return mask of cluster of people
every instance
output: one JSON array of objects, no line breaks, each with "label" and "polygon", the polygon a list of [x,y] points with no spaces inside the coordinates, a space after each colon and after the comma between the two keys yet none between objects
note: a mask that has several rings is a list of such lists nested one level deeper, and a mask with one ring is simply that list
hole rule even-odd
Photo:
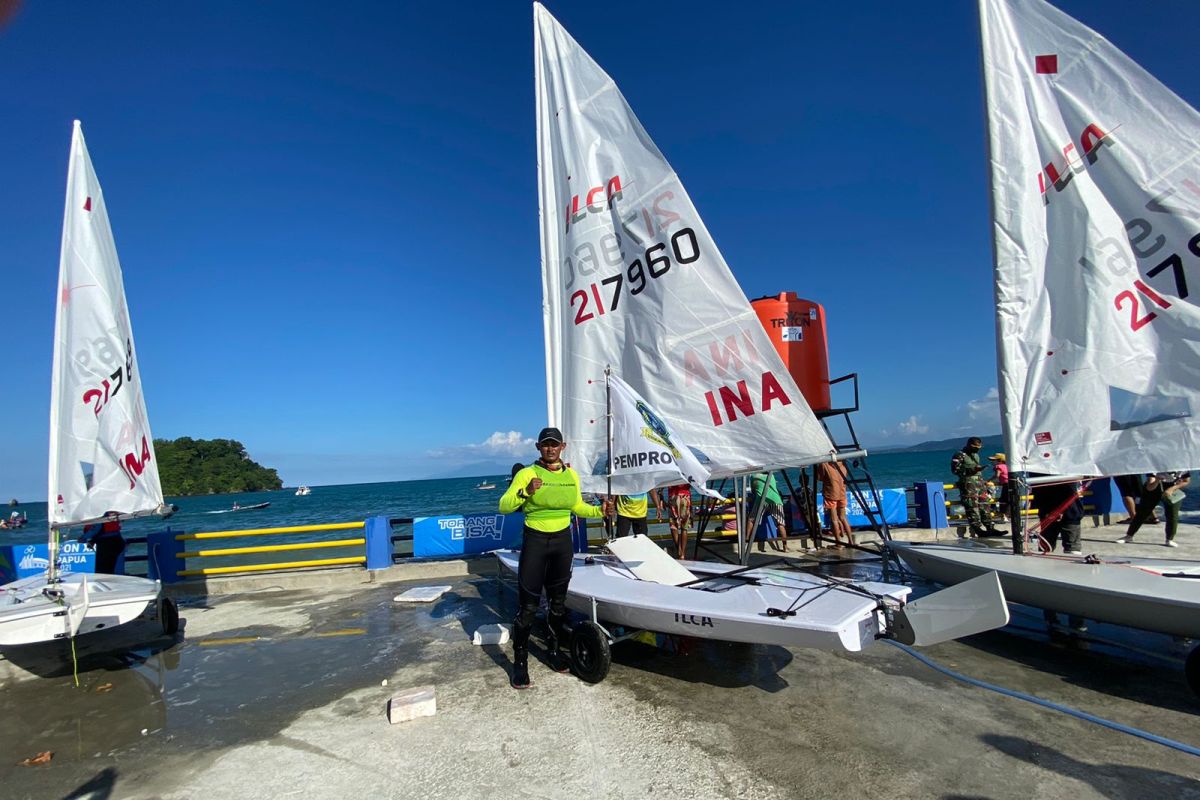
[{"label": "cluster of people", "polygon": [[[994,527],[986,507],[991,499],[997,500],[1001,515],[1006,516],[1015,503],[1005,454],[997,453],[987,458],[992,464],[992,482],[984,478],[984,467],[979,455],[983,440],[972,436],[950,462],[971,534],[978,536],[1005,535]],[[1190,484],[1190,472],[1163,472],[1146,475],[1123,475],[1114,477],[1128,516],[1117,524],[1128,524],[1126,534],[1115,541],[1122,544],[1130,544],[1143,525],[1163,523],[1156,511],[1161,504],[1165,519],[1165,545],[1174,548],[1184,490]],[[1053,550],[1061,538],[1064,553],[1080,553],[1080,522],[1085,514],[1082,503],[1083,486],[1076,481],[1033,486],[1033,504],[1038,510],[1043,548]],[[995,486],[995,495],[989,493],[988,486]]]},{"label": "cluster of people", "polygon": [[616,526],[615,536],[621,537],[633,534],[648,535],[648,519],[650,502],[654,505],[656,511],[655,522],[664,522],[664,513],[669,526],[677,558],[684,558],[693,514],[691,487],[686,483],[655,490],[633,495],[616,495],[610,498],[615,504]]},{"label": "cluster of people", "polygon": [[[1006,531],[995,528],[988,506],[991,499],[984,474],[986,468],[981,461],[982,439],[978,437],[970,437],[961,450],[955,453],[951,460],[951,470],[956,478],[956,483],[969,533],[978,537],[1007,535]],[[1008,489],[1008,475],[1005,455],[999,453],[987,459],[992,461],[994,480],[1002,486],[1001,493],[1006,496]]]},{"label": "cluster of people", "polygon": [[20,512],[14,510],[7,519],[0,518],[0,529],[18,529],[23,527],[28,521],[26,516]]}]

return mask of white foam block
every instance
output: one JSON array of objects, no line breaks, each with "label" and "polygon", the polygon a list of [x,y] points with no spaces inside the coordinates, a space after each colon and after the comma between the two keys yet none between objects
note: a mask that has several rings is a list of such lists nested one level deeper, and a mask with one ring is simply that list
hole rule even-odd
[{"label": "white foam block", "polygon": [[388,702],[388,717],[391,724],[410,721],[420,717],[434,716],[436,712],[436,695],[434,686],[422,686],[403,691],[393,696]]},{"label": "white foam block", "polygon": [[504,624],[488,624],[480,627],[474,632],[472,641],[474,645],[501,645],[509,642],[510,631],[509,626]]},{"label": "white foam block", "polygon": [[394,601],[399,602],[431,602],[437,600],[443,594],[451,589],[451,586],[435,586],[417,587],[406,591],[394,597]]}]

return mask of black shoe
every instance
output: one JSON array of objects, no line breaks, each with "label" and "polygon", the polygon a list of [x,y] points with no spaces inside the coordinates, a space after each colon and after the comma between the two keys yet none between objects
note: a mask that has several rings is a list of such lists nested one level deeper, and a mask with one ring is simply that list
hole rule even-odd
[{"label": "black shoe", "polygon": [[1007,530],[998,529],[994,527],[988,527],[982,535],[990,537],[1001,537],[1009,535]]},{"label": "black shoe", "polygon": [[516,689],[528,689],[531,685],[528,669],[528,660],[527,651],[514,653],[513,668],[510,682],[512,687]]},{"label": "black shoe", "polygon": [[561,673],[569,673],[571,669],[569,658],[556,646],[552,645],[548,651],[546,660],[549,667],[556,672]]}]

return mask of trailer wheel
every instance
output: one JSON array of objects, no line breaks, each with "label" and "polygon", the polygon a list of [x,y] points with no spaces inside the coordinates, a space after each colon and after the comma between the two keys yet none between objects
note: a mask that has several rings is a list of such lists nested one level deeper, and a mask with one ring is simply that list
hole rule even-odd
[{"label": "trailer wheel", "polygon": [[178,632],[179,624],[179,614],[178,607],[174,600],[168,597],[162,597],[159,602],[159,620],[164,634],[168,636],[173,636]]},{"label": "trailer wheel", "polygon": [[1193,693],[1200,695],[1200,645],[1196,645],[1192,650],[1187,657],[1185,663],[1185,677]]},{"label": "trailer wheel", "polygon": [[571,666],[577,676],[584,681],[590,683],[598,683],[604,679],[609,671],[611,663],[611,653],[607,635],[597,624],[591,621],[585,621],[575,626],[571,637],[570,652]]}]

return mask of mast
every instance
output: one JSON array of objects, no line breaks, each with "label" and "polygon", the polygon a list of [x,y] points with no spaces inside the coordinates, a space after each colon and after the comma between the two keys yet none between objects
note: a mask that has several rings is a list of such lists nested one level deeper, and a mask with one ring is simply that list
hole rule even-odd
[{"label": "mast", "polygon": [[[1009,505],[1011,538],[1013,552],[1019,554],[1024,551],[1023,508],[1026,486],[1027,467],[1025,454],[1017,452],[1014,428],[1008,413],[1010,396],[1003,366],[1006,352],[1002,342],[1005,332],[1001,314],[994,313],[998,394],[1003,439],[1010,466],[1010,482],[1014,482],[1013,496]],[[992,95],[987,66],[987,37],[985,29],[987,24],[986,0],[978,0],[979,22],[978,32],[980,45],[980,57],[987,170],[989,214],[988,218],[992,229],[990,237],[993,266],[993,305],[998,310],[1001,299],[998,276],[1000,254],[997,245],[995,231],[997,202],[993,170],[992,127],[989,109]]]}]

